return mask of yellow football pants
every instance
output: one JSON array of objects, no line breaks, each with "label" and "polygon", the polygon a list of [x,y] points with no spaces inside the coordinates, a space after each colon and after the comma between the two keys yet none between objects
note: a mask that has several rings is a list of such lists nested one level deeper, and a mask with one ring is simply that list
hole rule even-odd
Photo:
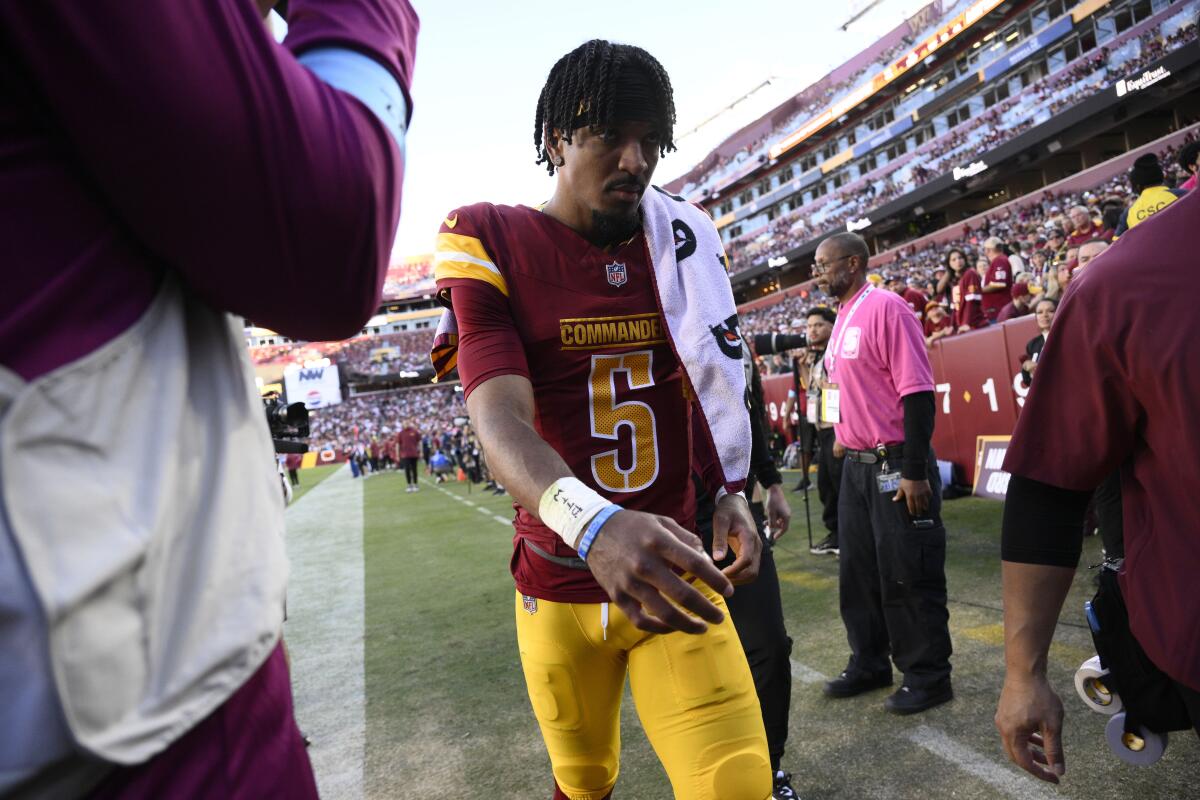
[{"label": "yellow football pants", "polygon": [[522,664],[532,706],[539,723],[557,784],[573,800],[599,800],[612,790],[618,777],[620,745],[620,705],[627,672],[641,723],[670,780],[676,800],[766,800],[772,792],[772,779],[765,732],[751,673],[723,598],[697,580],[694,585],[725,613],[725,620],[701,635],[647,633],[637,629],[614,604],[558,603],[539,599],[525,604],[520,593],[516,593],[516,624]]}]

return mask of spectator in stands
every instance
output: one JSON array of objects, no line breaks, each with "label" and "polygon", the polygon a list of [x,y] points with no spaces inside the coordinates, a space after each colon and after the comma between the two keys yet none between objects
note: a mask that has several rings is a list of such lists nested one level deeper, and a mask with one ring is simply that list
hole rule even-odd
[{"label": "spectator in stands", "polygon": [[1024,386],[1029,386],[1038,361],[1050,330],[1057,307],[1057,301],[1050,298],[1042,297],[1035,305],[1035,313],[1039,334],[1028,342],[1021,365],[1022,382]]},{"label": "spectator in stands", "polygon": [[1057,226],[1054,226],[1048,229],[1047,235],[1046,248],[1051,252],[1051,260],[1057,259],[1064,248],[1066,243],[1066,235],[1063,229]]},{"label": "spectator in stands", "polygon": [[1078,262],[1073,272],[1077,272],[1084,267],[1091,261],[1109,248],[1109,243],[1103,239],[1092,239],[1080,246],[1077,258]]},{"label": "spectator in stands", "polygon": [[946,264],[949,269],[948,279],[952,284],[952,307],[954,314],[954,324],[956,332],[963,332],[986,326],[987,320],[982,309],[982,280],[978,270],[968,267],[967,256],[963,250],[955,248],[949,251],[946,257]]},{"label": "spectator in stands", "polygon": [[1137,158],[1129,173],[1129,185],[1138,196],[1127,210],[1116,230],[1114,238],[1118,237],[1183,196],[1185,192],[1181,190],[1168,188],[1164,183],[1164,173],[1157,155],[1153,153],[1148,153]]},{"label": "spectator in stands", "polygon": [[0,310],[0,797],[119,798],[231,796],[317,798],[317,785],[295,719],[281,637],[287,570],[280,482],[261,403],[231,316],[246,317],[294,339],[340,338],[358,331],[375,309],[400,211],[404,133],[418,19],[406,0],[292,0],[288,42],[278,47],[248,0],[112,4],[44,1],[0,4],[4,80],[0,81],[0,196],[5,268]]},{"label": "spectator in stands", "polygon": [[891,291],[899,295],[906,303],[918,319],[924,321],[924,308],[929,299],[917,289],[908,285],[908,282],[903,274],[896,272],[886,275],[886,287]]},{"label": "spectator in stands", "polygon": [[1104,231],[1101,223],[1093,219],[1087,208],[1082,205],[1074,205],[1069,212],[1069,217],[1072,224],[1072,229],[1066,241],[1069,246],[1078,246],[1097,237]]},{"label": "spectator in stands", "polygon": [[954,275],[943,262],[933,269],[933,287],[931,298],[947,309],[954,309],[953,293],[954,285],[953,281]]},{"label": "spectator in stands", "polygon": [[1178,188],[1183,191],[1191,191],[1196,188],[1200,166],[1200,141],[1194,141],[1188,143],[1181,148],[1178,158],[1178,164],[1188,177]]},{"label": "spectator in stands", "polygon": [[947,311],[941,304],[935,301],[931,301],[926,305],[923,331],[927,346],[932,346],[933,342],[954,334],[953,324]]},{"label": "spectator in stands", "polygon": [[999,311],[996,322],[1000,323],[1033,313],[1033,310],[1030,305],[1031,295],[1027,283],[1023,282],[1016,282],[1011,289],[1011,301]]},{"label": "spectator in stands", "polygon": [[998,237],[991,237],[984,242],[983,252],[988,264],[983,278],[982,291],[982,309],[989,322],[995,322],[1001,309],[1010,302],[1013,273],[1013,269],[1009,259],[1005,253],[1005,245]]}]

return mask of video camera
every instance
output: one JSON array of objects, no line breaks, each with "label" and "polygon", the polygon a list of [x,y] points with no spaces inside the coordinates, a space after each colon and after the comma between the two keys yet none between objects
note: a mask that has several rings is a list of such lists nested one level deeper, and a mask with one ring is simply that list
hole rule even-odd
[{"label": "video camera", "polygon": [[753,336],[753,350],[759,356],[774,354],[807,347],[807,337],[804,333],[790,334],[768,333],[770,334],[757,334]]},{"label": "video camera", "polygon": [[278,394],[270,394],[263,397],[264,410],[276,453],[304,453],[308,451],[307,439],[309,435],[309,412],[304,403],[285,404]]}]

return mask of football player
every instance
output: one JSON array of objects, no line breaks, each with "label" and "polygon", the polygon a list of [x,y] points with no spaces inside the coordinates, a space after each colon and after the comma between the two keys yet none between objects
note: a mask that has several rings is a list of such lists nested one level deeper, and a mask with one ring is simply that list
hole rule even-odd
[{"label": "football player", "polygon": [[[644,727],[679,798],[686,800],[763,800],[771,794],[771,776],[763,725],[751,675],[723,601],[737,583],[755,578],[761,545],[743,495],[721,493],[715,515],[713,557],[722,558],[731,547],[738,557],[721,572],[693,534],[695,502],[690,476],[694,400],[661,316],[639,208],[659,158],[673,148],[674,98],[666,71],[650,54],[637,47],[593,40],[568,53],[553,66],[538,102],[533,136],[538,160],[557,181],[553,196],[542,208],[478,204],[451,211],[439,232],[435,262],[439,299],[453,310],[457,325],[457,364],[472,421],[494,474],[516,499],[513,571],[518,641],[529,696],[552,762],[556,799],[601,800],[609,796],[618,776],[620,704],[626,674]],[[566,498],[597,532],[589,550],[569,546],[547,510],[547,498]],[[435,350],[435,361],[448,370],[456,357]],[[747,414],[740,404],[727,413]]]}]

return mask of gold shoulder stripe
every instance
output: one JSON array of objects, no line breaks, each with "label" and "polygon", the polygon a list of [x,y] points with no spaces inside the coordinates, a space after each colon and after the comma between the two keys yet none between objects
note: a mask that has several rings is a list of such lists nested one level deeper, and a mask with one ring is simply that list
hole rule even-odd
[{"label": "gold shoulder stripe", "polygon": [[435,267],[435,281],[456,278],[467,278],[481,281],[492,285],[500,291],[505,297],[509,295],[505,279],[498,271],[484,267],[476,263],[455,259],[451,253],[449,258],[445,260],[437,260]]},{"label": "gold shoulder stripe", "polygon": [[463,234],[440,232],[437,236],[435,251],[438,256],[451,253],[466,256],[481,261],[494,268],[494,264],[479,238]]},{"label": "gold shoulder stripe", "polygon": [[437,235],[435,258],[435,280],[454,278],[469,278],[484,281],[494,286],[507,297],[508,291],[505,279],[488,254],[480,239],[470,235],[442,232]]}]

